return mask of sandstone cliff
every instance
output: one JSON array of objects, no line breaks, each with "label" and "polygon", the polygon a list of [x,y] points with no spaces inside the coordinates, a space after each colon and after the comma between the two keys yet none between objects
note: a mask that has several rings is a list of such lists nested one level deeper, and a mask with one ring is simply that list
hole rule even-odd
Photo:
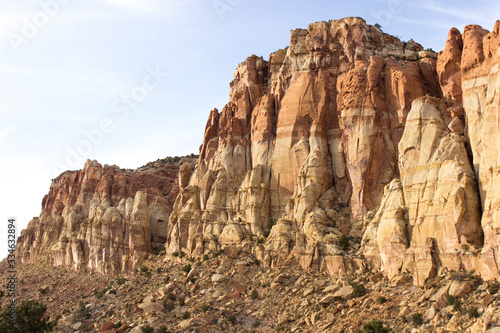
[{"label": "sandstone cliff", "polygon": [[500,99],[499,95],[500,23],[496,23],[492,33],[476,25],[466,26],[462,35],[457,28],[451,29],[444,50],[437,54],[412,41],[403,42],[357,17],[311,24],[307,29],[292,30],[289,46],[272,53],[267,60],[253,55],[238,66],[230,86],[229,102],[220,112],[216,109],[210,112],[198,160],[163,172],[129,173],[89,162],[82,171],[64,174],[54,181],[39,218],[32,221],[20,240],[20,254],[25,261],[48,257],[52,264],[88,268],[102,272],[131,269],[151,252],[151,242],[165,245],[168,254],[181,250],[197,257],[250,239],[253,253],[265,266],[296,264],[309,271],[321,270],[331,275],[371,269],[380,270],[390,279],[409,271],[420,286],[441,271],[466,270],[479,272],[484,279],[498,279],[500,263],[500,197],[495,189],[500,185],[498,173]]},{"label": "sandstone cliff", "polygon": [[[55,266],[67,266],[76,269],[87,269],[104,273],[125,270],[131,270],[149,256],[154,248],[161,248],[166,240],[168,219],[171,212],[174,199],[179,191],[178,180],[179,162],[171,161],[159,161],[151,163],[137,170],[122,170],[115,166],[103,166],[95,161],[88,160],[81,171],[68,171],[53,180],[49,194],[44,197],[40,216],[34,218],[22,232],[18,242],[18,255],[22,262],[34,262],[45,261]],[[194,156],[181,159],[188,165],[194,161]]]},{"label": "sandstone cliff", "polygon": [[[264,246],[256,246],[255,250],[266,265],[274,265],[289,259],[301,264],[305,269],[318,269],[326,257],[326,263],[343,261],[338,241],[343,232],[361,237],[362,225],[356,222],[369,211],[377,208],[381,202],[384,186],[399,175],[398,162],[398,147],[413,100],[421,96],[441,96],[436,69],[436,54],[411,41],[404,43],[357,18],[311,24],[307,29],[292,30],[289,47],[270,54],[269,62],[257,56],[250,57],[236,69],[230,91],[230,101],[219,114],[218,109],[211,112],[200,151],[200,158],[188,186],[182,189],[170,218],[167,249],[171,251],[186,249],[196,255],[220,246],[239,242],[248,235],[263,236],[268,224],[277,223]],[[338,270],[327,264],[329,270]]]}]

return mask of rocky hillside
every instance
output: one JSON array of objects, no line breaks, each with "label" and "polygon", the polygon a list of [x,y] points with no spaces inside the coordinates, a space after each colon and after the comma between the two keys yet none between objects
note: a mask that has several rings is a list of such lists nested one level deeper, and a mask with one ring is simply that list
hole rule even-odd
[{"label": "rocky hillside", "polygon": [[264,268],[297,268],[334,279],[378,272],[391,281],[409,275],[414,285],[423,286],[439,277],[447,278],[447,272],[466,272],[486,281],[500,280],[500,187],[500,120],[500,20],[490,32],[476,25],[468,25],[463,32],[451,28],[444,50],[437,54],[413,41],[403,42],[357,17],[312,24],[307,28],[291,31],[290,45],[271,54],[268,60],[253,55],[237,67],[230,88],[229,102],[220,112],[216,109],[210,112],[198,158],[187,157],[173,163],[156,163],[133,171],[89,161],[81,171],[66,172],[53,181],[49,194],[44,198],[42,213],[30,223],[19,239],[18,255],[24,263],[47,262],[54,266],[105,273],[129,273],[139,268],[155,249],[165,246],[167,260],[181,251],[196,261],[226,248],[247,246],[249,255]]},{"label": "rocky hillside", "polygon": [[22,262],[45,262],[55,266],[66,266],[76,270],[83,269],[105,273],[111,273],[124,270],[132,270],[141,264],[154,250],[163,249],[168,232],[168,221],[175,199],[179,192],[179,170],[190,167],[196,161],[197,155],[183,157],[169,158],[149,163],[135,170],[125,170],[116,166],[102,165],[95,161],[87,161],[83,170],[65,172],[52,181],[50,192],[43,198],[41,215],[31,221],[18,239],[17,258]]}]

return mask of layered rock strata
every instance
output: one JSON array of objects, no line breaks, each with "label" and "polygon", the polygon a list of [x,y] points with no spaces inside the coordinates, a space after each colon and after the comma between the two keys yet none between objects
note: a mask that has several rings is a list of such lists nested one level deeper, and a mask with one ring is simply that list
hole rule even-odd
[{"label": "layered rock strata", "polygon": [[[43,198],[41,215],[33,219],[22,232],[18,242],[18,256],[22,262],[46,261],[55,266],[66,266],[76,269],[86,269],[103,273],[133,269],[149,256],[153,248],[162,248],[167,236],[169,216],[172,210],[173,201],[179,190],[178,180],[179,162],[161,162],[151,163],[140,170],[122,170],[115,166],[103,166],[95,161],[88,160],[81,171],[67,171],[52,181],[49,194]],[[196,158],[190,157],[183,160],[192,163]]]},{"label": "layered rock strata", "polygon": [[500,105],[499,89],[500,23],[490,32],[476,25],[466,26],[462,35],[457,28],[451,29],[444,50],[437,54],[412,41],[403,42],[357,17],[311,24],[307,29],[292,30],[289,46],[272,53],[267,61],[254,55],[238,66],[231,83],[229,101],[220,112],[216,108],[210,112],[197,162],[177,166],[167,178],[179,185],[165,185],[163,176],[155,172],[130,174],[88,163],[83,171],[63,174],[54,182],[39,218],[33,221],[21,237],[20,255],[25,260],[49,257],[52,264],[106,271],[134,268],[150,251],[153,244],[165,244],[167,252],[184,251],[195,257],[252,239],[254,255],[266,266],[297,264],[307,270],[322,270],[331,275],[345,274],[356,270],[379,269],[391,279],[403,272],[412,272],[415,284],[421,284],[444,270],[475,270],[485,279],[500,279],[500,197],[495,189],[500,186],[498,171],[500,144],[498,140]]},{"label": "layered rock strata", "polygon": [[307,29],[292,30],[289,47],[270,54],[268,62],[257,56],[250,57],[236,69],[230,92],[230,102],[220,111],[214,110],[210,113],[198,162],[188,185],[182,189],[170,218],[167,250],[171,252],[183,249],[197,255],[221,246],[240,242],[249,235],[264,236],[268,225],[274,225],[265,246],[255,248],[264,264],[271,266],[288,260],[299,263],[306,269],[320,269],[326,257],[329,270],[336,271],[342,255],[338,242],[342,232],[361,237],[361,223],[352,230],[352,225],[369,211],[377,208],[381,201],[384,187],[398,176],[398,147],[413,100],[424,95],[441,96],[436,69],[436,54],[411,41],[404,43],[356,17],[311,24]]}]

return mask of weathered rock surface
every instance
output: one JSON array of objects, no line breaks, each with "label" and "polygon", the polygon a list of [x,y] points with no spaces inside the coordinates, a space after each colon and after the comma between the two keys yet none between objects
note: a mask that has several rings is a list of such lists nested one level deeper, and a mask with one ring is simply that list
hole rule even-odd
[{"label": "weathered rock surface", "polygon": [[[420,285],[445,271],[474,270],[487,280],[500,278],[500,175],[499,112],[500,21],[496,23],[492,33],[476,25],[466,26],[462,35],[457,28],[451,29],[444,50],[437,55],[412,40],[404,43],[357,17],[311,24],[308,28],[291,31],[290,45],[271,54],[268,61],[253,55],[238,66],[230,86],[229,103],[219,112],[216,108],[210,112],[198,159],[170,168],[133,173],[89,162],[82,171],[64,173],[54,181],[39,218],[34,219],[20,238],[19,255],[22,261],[46,260],[51,264],[102,271],[132,270],[156,247],[165,245],[167,253],[186,253],[197,258],[229,248],[236,258],[240,244],[254,241],[253,256],[266,267],[298,265],[308,272],[321,271],[333,276],[343,276],[371,269],[379,270],[398,284],[404,272],[411,272],[415,283]],[[210,275],[225,283],[225,272],[222,268]],[[436,309],[428,308],[427,318],[437,320]]]},{"label": "weathered rock surface", "polygon": [[[55,266],[66,266],[76,269],[87,269],[103,273],[133,269],[149,256],[153,248],[162,247],[166,239],[169,215],[172,210],[173,201],[179,190],[178,181],[179,163],[158,161],[145,166],[140,170],[122,170],[115,166],[103,166],[95,161],[88,160],[83,170],[77,171],[67,171],[53,181],[48,195],[43,198],[41,215],[33,219],[22,232],[18,242],[18,256],[22,262],[45,261]],[[184,158],[188,162],[192,162],[194,157]]]},{"label": "weathered rock surface", "polygon": [[270,233],[266,245],[254,249],[263,263],[270,266],[290,260],[309,270],[325,269],[334,274],[361,268],[362,264],[338,257],[341,252],[338,243],[341,233],[349,233],[352,223],[380,205],[384,187],[398,176],[398,144],[402,136],[407,115],[415,98],[428,94],[439,97],[441,93],[437,78],[435,55],[430,51],[420,56],[423,47],[412,41],[404,44],[396,38],[385,34],[356,17],[311,24],[307,29],[292,30],[289,47],[271,54],[268,61],[253,55],[236,69],[230,92],[230,101],[220,113],[216,110],[210,113],[198,162],[187,186],[182,188],[171,215],[167,247],[168,252],[184,249],[198,256],[226,245],[237,243],[250,235],[261,237]]}]

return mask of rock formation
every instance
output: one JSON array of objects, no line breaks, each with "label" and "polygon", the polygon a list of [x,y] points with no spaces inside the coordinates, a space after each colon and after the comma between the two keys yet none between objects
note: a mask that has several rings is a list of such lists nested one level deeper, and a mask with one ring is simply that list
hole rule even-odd
[{"label": "rock formation", "polygon": [[[18,242],[18,255],[22,262],[46,261],[55,266],[66,266],[76,269],[87,269],[104,273],[125,270],[132,270],[148,257],[153,248],[161,248],[166,240],[168,220],[175,197],[179,191],[178,181],[179,163],[157,161],[135,171],[129,170],[122,170],[115,166],[103,166],[95,161],[88,160],[81,171],[68,171],[53,180],[49,194],[43,198],[41,215],[33,219],[22,232]],[[190,156],[180,170],[185,170],[188,163],[196,160]]]},{"label": "rock formation", "polygon": [[253,254],[266,266],[297,264],[307,271],[323,270],[332,276],[367,269],[380,270],[391,279],[403,272],[412,272],[416,284],[421,285],[442,271],[475,270],[485,279],[500,279],[500,205],[498,168],[500,145],[499,98],[500,22],[496,23],[492,33],[476,25],[466,26],[462,35],[457,28],[451,29],[444,50],[437,54],[413,41],[403,42],[357,17],[310,24],[308,28],[292,30],[289,46],[272,53],[267,61],[253,54],[236,68],[230,87],[229,101],[220,112],[216,108],[210,112],[198,160],[161,171],[131,173],[89,162],[82,171],[63,174],[54,181],[39,218],[32,221],[20,240],[20,255],[25,261],[49,256],[51,263],[106,272],[134,268],[156,245],[164,243],[167,253],[182,251],[196,257],[250,240],[254,241]]}]

